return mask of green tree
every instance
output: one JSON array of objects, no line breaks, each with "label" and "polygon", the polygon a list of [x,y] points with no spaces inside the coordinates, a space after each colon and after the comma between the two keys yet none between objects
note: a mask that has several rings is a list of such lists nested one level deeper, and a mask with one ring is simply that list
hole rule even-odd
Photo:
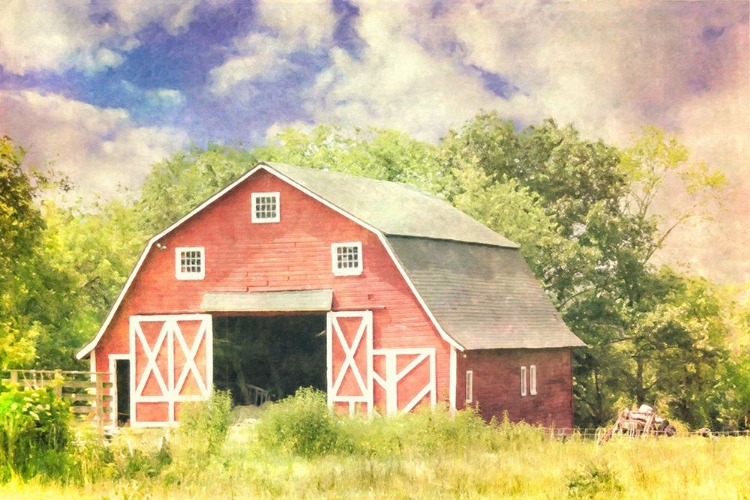
[{"label": "green tree", "polygon": [[35,271],[30,264],[41,237],[44,226],[41,214],[34,200],[38,190],[38,183],[44,180],[42,176],[33,172],[29,175],[22,167],[25,151],[14,145],[11,139],[7,136],[0,138],[0,368],[4,369],[10,366],[21,366],[31,361],[34,356],[34,342],[39,333],[39,328],[27,310],[30,291],[28,281],[34,278]]},{"label": "green tree", "polygon": [[[619,401],[650,402],[659,392],[648,383],[648,375],[659,361],[654,347],[658,337],[672,331],[676,342],[675,306],[665,306],[664,280],[651,261],[673,229],[697,216],[704,205],[723,184],[723,176],[709,170],[704,164],[689,164],[686,149],[674,138],[654,128],[646,128],[630,147],[621,150],[599,141],[584,140],[573,126],[560,127],[552,120],[545,120],[541,125],[517,131],[512,122],[500,119],[496,113],[482,113],[444,138],[440,153],[442,173],[453,180],[447,190],[451,201],[523,244],[522,251],[562,312],[567,323],[590,347],[577,350],[575,370],[577,422],[581,425],[599,425],[610,419]],[[663,218],[655,208],[664,188],[681,186],[694,202]],[[491,222],[501,203],[507,204],[504,225]],[[697,349],[698,339],[686,334],[681,348]],[[721,347],[721,334],[709,337],[715,348]],[[677,397],[675,385],[663,390]],[[518,219],[517,229],[507,223]],[[710,380],[702,371],[696,377]],[[698,394],[696,383],[689,389]]]}]

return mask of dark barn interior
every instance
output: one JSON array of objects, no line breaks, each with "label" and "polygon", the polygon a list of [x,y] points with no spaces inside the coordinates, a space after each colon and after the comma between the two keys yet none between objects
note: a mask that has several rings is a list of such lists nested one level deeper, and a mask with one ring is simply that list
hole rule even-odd
[{"label": "dark barn interior", "polygon": [[214,384],[217,389],[231,391],[234,405],[246,405],[261,404],[267,400],[277,400],[292,394],[300,387],[311,387],[326,390],[326,314],[309,315],[217,316],[213,318],[214,346]]}]

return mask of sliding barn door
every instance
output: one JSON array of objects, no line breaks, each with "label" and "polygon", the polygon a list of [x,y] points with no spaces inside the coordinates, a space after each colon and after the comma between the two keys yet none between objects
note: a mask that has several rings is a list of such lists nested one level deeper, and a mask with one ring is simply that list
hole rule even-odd
[{"label": "sliding barn door", "polygon": [[328,402],[331,407],[343,406],[352,414],[360,407],[368,413],[372,411],[373,405],[372,377],[373,319],[371,311],[359,311],[355,312],[329,312],[327,316],[327,382]]},{"label": "sliding barn door", "polygon": [[210,315],[198,314],[187,315],[135,316],[130,318],[131,387],[131,425],[168,425],[176,421],[180,402],[205,399],[210,396],[212,385],[212,323]]}]

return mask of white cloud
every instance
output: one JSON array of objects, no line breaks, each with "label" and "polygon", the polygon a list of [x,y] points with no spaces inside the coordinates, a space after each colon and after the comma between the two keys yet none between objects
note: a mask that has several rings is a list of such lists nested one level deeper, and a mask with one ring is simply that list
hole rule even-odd
[{"label": "white cloud", "polygon": [[[315,86],[306,93],[305,109],[314,121],[346,125],[373,125],[401,129],[427,140],[436,140],[445,130],[460,125],[480,110],[497,110],[501,116],[533,125],[550,116],[560,123],[573,123],[584,135],[623,145],[645,125],[653,124],[678,133],[680,138],[699,158],[727,171],[734,187],[726,195],[733,214],[747,220],[750,191],[750,131],[747,118],[749,102],[747,6],[740,2],[617,2],[445,2],[436,15],[432,5],[366,1],[357,2],[361,13],[354,28],[366,46],[356,58],[339,49],[332,52],[332,65],[318,75]],[[746,248],[750,248],[750,233],[732,222],[687,229],[670,240],[676,256],[691,255],[697,269],[710,269],[726,278],[731,267],[749,261]],[[498,75],[519,89],[505,100],[486,89],[470,66]],[[714,264],[716,237],[745,242],[724,253],[727,258],[722,270]]]},{"label": "white cloud", "polygon": [[188,138],[185,133],[174,129],[155,127],[138,127],[131,121],[127,112],[121,109],[103,109],[54,94],[41,94],[31,91],[0,91],[0,134],[7,134],[21,146],[29,149],[28,160],[43,168],[47,167],[64,172],[70,177],[81,193],[109,195],[120,185],[131,187],[139,186],[153,163],[168,156],[188,143]]},{"label": "white cloud", "polygon": [[433,56],[425,50],[405,27],[409,12],[388,3],[388,9],[375,5],[360,5],[361,15],[357,25],[357,32],[367,46],[357,58],[339,49],[332,50],[332,65],[318,75],[315,86],[306,94],[306,110],[314,117],[314,121],[350,126],[367,124],[376,126],[402,129],[424,139],[435,139],[445,132],[445,125],[457,125],[470,117],[479,109],[498,105],[500,100],[484,88],[481,82],[461,71],[448,59]]},{"label": "white cloud", "polygon": [[[58,0],[6,0],[0,4],[0,64],[8,71],[21,75],[34,70],[62,71],[71,68],[93,71],[98,71],[118,65],[124,60],[119,52],[131,50],[139,44],[131,35],[151,23],[161,24],[169,33],[175,34],[186,28],[193,17],[194,10],[199,0],[144,2],[123,0],[95,3]],[[114,13],[116,17],[106,22],[94,23],[93,18],[108,11]]]},{"label": "white cloud", "polygon": [[262,80],[266,81],[274,79],[294,65],[286,59],[291,46],[281,39],[260,34],[254,33],[236,42],[239,51],[242,55],[228,60],[222,65],[210,70],[211,90],[214,94],[224,95],[241,82]]},{"label": "white cloud", "polygon": [[331,7],[331,2],[326,0],[300,0],[292,2],[273,0],[260,0],[255,3],[259,23],[274,32],[292,46],[315,47],[330,41],[333,28],[336,22],[336,17]]},{"label": "white cloud", "polygon": [[[260,81],[272,81],[297,67],[288,57],[296,51],[312,51],[328,46],[331,42],[336,19],[329,2],[324,1],[306,0],[295,2],[281,2],[270,0],[262,0],[256,3],[257,21],[261,32],[251,33],[234,41],[234,54],[221,65],[213,69],[210,74],[210,91],[218,95],[226,95],[239,85]],[[245,87],[241,92],[248,92]]]}]

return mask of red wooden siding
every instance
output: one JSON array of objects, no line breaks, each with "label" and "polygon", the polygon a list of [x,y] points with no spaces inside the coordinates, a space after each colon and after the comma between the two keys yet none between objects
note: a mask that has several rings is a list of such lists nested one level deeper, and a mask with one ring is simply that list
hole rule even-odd
[{"label": "red wooden siding", "polygon": [[[478,404],[483,417],[488,420],[494,417],[501,419],[506,411],[510,420],[515,422],[523,420],[529,423],[568,429],[573,427],[571,349],[567,349],[543,349],[537,350],[525,349],[473,351],[458,355],[457,391],[457,407],[465,407],[465,374],[467,370],[473,370],[474,402]],[[536,395],[531,395],[527,390],[527,396],[521,396],[521,367],[525,365],[528,381],[530,365],[536,365]]]},{"label": "red wooden siding", "polygon": [[[373,310],[374,349],[430,347],[436,349],[437,394],[445,399],[449,391],[449,346],[441,339],[376,235],[278,178],[261,170],[160,240],[165,249],[153,246],[95,351],[96,370],[109,371],[108,355],[129,353],[128,328],[129,317],[133,315],[176,314],[199,312],[203,294],[208,291],[274,291],[330,288],[334,290],[333,310]],[[364,268],[360,276],[333,276],[331,265],[331,244],[339,242],[361,242]],[[184,282],[175,278],[175,251],[176,247],[205,247],[205,279]],[[280,223],[251,224],[251,196],[252,192],[280,192]],[[418,390],[405,388],[406,392]]]}]

